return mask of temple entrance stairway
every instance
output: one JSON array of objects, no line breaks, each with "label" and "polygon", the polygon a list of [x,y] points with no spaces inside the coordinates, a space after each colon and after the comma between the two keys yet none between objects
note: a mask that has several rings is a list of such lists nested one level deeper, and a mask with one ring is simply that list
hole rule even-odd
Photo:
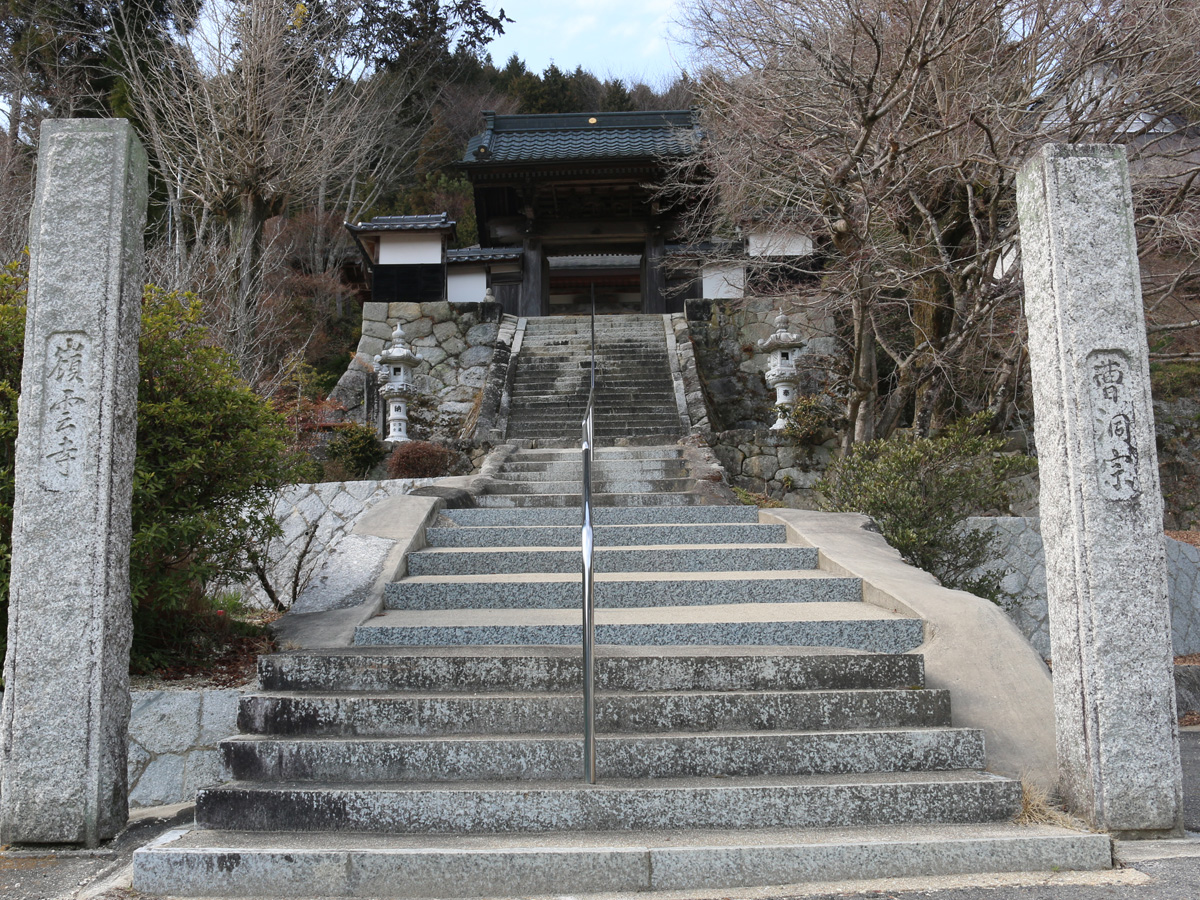
[{"label": "temple entrance stairway", "polygon": [[1109,867],[1108,836],[1010,822],[1022,804],[1019,782],[987,772],[982,732],[953,726],[950,694],[925,687],[922,621],[864,602],[861,581],[821,570],[817,548],[790,543],[785,525],[760,523],[756,508],[686,503],[688,471],[665,447],[602,451],[600,461],[624,465],[596,516],[598,784],[582,781],[582,736],[579,511],[563,505],[571,460],[542,451],[516,451],[497,480],[542,487],[500,494],[507,506],[444,510],[426,533],[427,548],[408,555],[406,575],[386,588],[384,612],[357,628],[351,648],[275,653],[260,660],[260,689],[241,698],[238,735],[221,744],[233,781],[199,792],[195,828],[166,836],[135,856],[135,888],[175,896],[501,897],[657,890],[705,890],[922,874]]},{"label": "temple entrance stairway", "polygon": [[[673,437],[686,431],[681,421],[668,355],[662,315],[604,315],[595,318],[598,379],[596,401],[596,440],[602,446],[616,438]],[[582,315],[528,318],[513,375],[507,435],[508,439],[577,439],[590,391],[591,319]]]}]

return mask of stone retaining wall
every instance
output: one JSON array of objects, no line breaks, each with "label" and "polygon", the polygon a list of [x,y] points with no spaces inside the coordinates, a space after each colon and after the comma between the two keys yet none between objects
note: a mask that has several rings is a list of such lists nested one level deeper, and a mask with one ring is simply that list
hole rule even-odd
[{"label": "stone retaining wall", "polygon": [[330,396],[342,404],[347,418],[363,424],[373,424],[377,409],[373,362],[389,340],[397,322],[401,323],[407,340],[424,361],[414,372],[428,394],[409,405],[411,437],[449,442],[458,440],[478,407],[501,321],[503,308],[497,303],[454,303],[440,301],[420,303],[405,302],[389,303],[366,302],[363,306],[362,334],[353,360]]},{"label": "stone retaining wall", "polygon": [[[434,479],[392,479],[293,485],[285,490],[275,505],[275,515],[284,533],[267,547],[269,579],[285,604],[291,602],[294,581],[299,587],[292,610],[301,613],[354,606],[367,598],[394,543],[382,537],[353,534],[356,523],[374,505],[386,499],[409,493],[416,487],[433,483]],[[248,602],[266,609],[272,606],[265,592],[256,580],[238,586]]]},{"label": "stone retaining wall", "polygon": [[782,501],[787,508],[817,509],[814,487],[837,450],[835,439],[809,448],[796,446],[795,440],[767,428],[730,430],[706,435],[714,453],[724,467],[733,486]]},{"label": "stone retaining wall", "polygon": [[176,690],[132,691],[128,762],[129,804],[132,809],[192,801],[199,788],[229,780],[229,774],[221,759],[218,743],[237,732],[237,707],[241,689],[214,689],[210,690]]},{"label": "stone retaining wall", "polygon": [[[1045,569],[1039,518],[1034,517],[989,517],[967,519],[968,527],[991,530],[996,536],[995,549],[997,561],[979,570],[979,575],[988,570],[1008,569],[1000,586],[1014,598],[1001,604],[1044,659],[1050,657]],[[1169,596],[1171,607],[1174,653],[1180,655],[1200,652],[1200,549],[1166,538]]]}]

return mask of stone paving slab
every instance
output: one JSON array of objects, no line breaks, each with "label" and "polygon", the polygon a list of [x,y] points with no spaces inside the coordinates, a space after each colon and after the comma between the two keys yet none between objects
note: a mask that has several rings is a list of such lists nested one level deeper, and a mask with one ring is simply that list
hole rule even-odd
[{"label": "stone paving slab", "polygon": [[[304,896],[320,893],[342,896],[447,896],[446,884],[457,885],[456,896],[497,896],[655,890],[722,890],[744,885],[874,877],[1065,869],[1108,869],[1112,863],[1107,838],[1058,828],[974,825],[810,830],[748,830],[733,835],[723,832],[625,833],[454,839],[360,835],[324,836],[176,830],[141,851],[136,858],[138,889],[145,891],[169,889],[186,897],[218,889],[229,897]],[[768,890],[759,896],[780,896],[786,892]]]}]

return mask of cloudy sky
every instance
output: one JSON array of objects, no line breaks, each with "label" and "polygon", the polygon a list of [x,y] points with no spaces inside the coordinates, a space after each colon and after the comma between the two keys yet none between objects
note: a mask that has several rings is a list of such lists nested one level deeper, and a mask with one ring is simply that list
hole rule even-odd
[{"label": "cloudy sky", "polygon": [[654,86],[677,73],[685,56],[685,49],[670,40],[680,0],[492,0],[492,9],[502,8],[514,22],[506,26],[506,33],[488,47],[494,61],[501,67],[515,51],[532,71],[541,72],[553,61],[562,69],[571,70],[580,65],[603,79],[609,76],[621,77],[627,81],[643,81]]}]

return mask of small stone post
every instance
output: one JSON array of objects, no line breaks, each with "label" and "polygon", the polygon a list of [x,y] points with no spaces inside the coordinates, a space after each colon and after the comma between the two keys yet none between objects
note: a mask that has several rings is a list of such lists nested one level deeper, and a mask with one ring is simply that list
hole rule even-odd
[{"label": "small stone post", "polygon": [[1149,379],[1148,356],[1127,162],[1120,146],[1049,144],[1018,174],[1018,204],[1041,487],[1040,503],[1047,574],[1060,788],[1069,807],[1096,827],[1128,838],[1182,833],[1181,780],[1160,490]]},{"label": "small stone post", "polygon": [[130,704],[128,673],[131,624],[129,573],[132,480],[136,429],[137,355],[143,275],[143,236],[147,199],[147,156],[129,124],[121,120],[50,120],[42,124],[35,199],[30,226],[30,258],[24,362],[20,402],[5,687],[0,734],[0,842],[96,844],[115,835],[127,821],[126,755]]}]

